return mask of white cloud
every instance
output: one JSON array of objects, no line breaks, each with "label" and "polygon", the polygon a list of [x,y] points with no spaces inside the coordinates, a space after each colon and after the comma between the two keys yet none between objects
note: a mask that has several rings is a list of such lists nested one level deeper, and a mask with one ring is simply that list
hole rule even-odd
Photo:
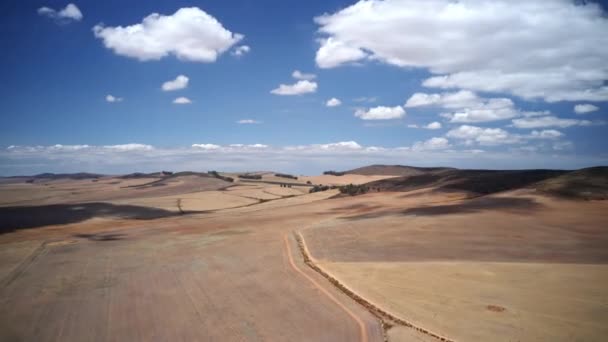
[{"label": "white cloud", "polygon": [[250,119],[242,119],[237,121],[238,124],[260,124],[261,122],[256,120]]},{"label": "white cloud", "polygon": [[558,118],[554,116],[543,116],[541,117],[535,117],[521,118],[512,120],[513,126],[519,128],[528,129],[532,128],[555,127],[565,128],[573,126],[589,126],[593,124],[591,121],[586,120],[570,119],[566,119]]},{"label": "white cloud", "polygon": [[331,68],[336,67],[342,64],[354,62],[365,58],[367,55],[362,49],[350,46],[345,43],[330,37],[326,39],[320,40],[321,46],[316,54],[316,63],[321,68]]},{"label": "white cloud", "polygon": [[407,127],[410,128],[418,128],[420,127],[416,124],[408,124]]},{"label": "white cloud", "polygon": [[95,36],[103,41],[106,48],[113,50],[116,54],[134,58],[141,61],[158,60],[172,54],[182,60],[198,62],[214,62],[223,53],[237,43],[242,40],[243,35],[232,32],[224,28],[218,20],[197,7],[181,8],[171,15],[161,15],[157,13],[150,14],[140,23],[124,27],[120,26],[112,27],[106,27],[102,24],[96,25],[93,29]]},{"label": "white cloud", "polygon": [[228,145],[229,148],[234,149],[248,150],[255,149],[266,149],[270,147],[268,145],[256,143],[257,144],[232,144]]},{"label": "white cloud", "polygon": [[455,92],[447,92],[439,94],[430,94],[417,92],[409,98],[404,106],[407,108],[413,107],[432,106],[438,106],[450,109],[457,109],[471,107],[477,107],[483,104],[486,100],[481,98],[473,92],[468,90],[462,90]]},{"label": "white cloud", "polygon": [[247,45],[242,45],[235,47],[233,51],[232,50],[232,55],[239,57],[244,55],[250,52],[251,48]]},{"label": "white cloud", "polygon": [[191,104],[192,102],[189,98],[185,97],[178,97],[172,102],[175,104]]},{"label": "white cloud", "polygon": [[299,80],[312,80],[316,78],[316,75],[311,73],[303,73],[298,70],[294,70],[292,74],[292,77]]},{"label": "white cloud", "polygon": [[552,148],[557,151],[572,150],[574,146],[574,145],[572,142],[568,141],[561,141],[553,143]]},{"label": "white cloud", "polygon": [[485,128],[467,125],[463,125],[459,127],[451,130],[445,135],[449,138],[451,138],[463,140],[466,145],[471,145],[476,144],[488,146],[507,144],[521,143],[521,137],[512,134],[500,128]]},{"label": "white cloud", "polygon": [[509,0],[465,0],[461,1],[445,0],[424,1],[412,0],[363,0],[332,14],[325,14],[314,19],[320,25],[319,33],[324,36],[316,56],[318,67],[329,68],[356,61],[375,60],[405,68],[427,68],[434,76],[422,83],[428,87],[469,89],[478,91],[514,94],[526,99],[541,98],[549,102],[567,100],[608,101],[608,87],[603,83],[608,77],[608,34],[608,21],[600,5],[590,2],[559,0],[550,1],[544,0],[515,1]]},{"label": "white cloud", "polygon": [[54,19],[67,22],[72,21],[80,21],[83,17],[82,13],[76,5],[71,3],[64,8],[58,11],[48,7],[42,7],[37,10],[38,14],[44,16]]},{"label": "white cloud", "polygon": [[151,172],[169,169],[173,171],[198,170],[216,170],[236,172],[247,170],[273,170],[293,173],[316,174],[328,169],[345,170],[372,164],[402,164],[405,159],[410,165],[425,166],[447,165],[456,167],[504,169],[523,168],[576,168],[608,164],[607,156],[567,152],[573,149],[571,141],[549,140],[532,147],[535,151],[522,154],[499,150],[485,151],[472,147],[449,146],[447,139],[440,137],[408,146],[398,147],[363,146],[353,141],[344,141],[334,143],[276,147],[259,144],[238,144],[224,145],[205,143],[184,147],[164,148],[141,144],[134,144],[99,146],[89,145],[13,146],[0,150],[0,175],[32,174],[46,172],[91,172],[113,174],[136,172]]},{"label": "white cloud", "polygon": [[400,106],[391,107],[381,106],[370,108],[368,111],[360,109],[355,112],[355,116],[360,118],[364,120],[383,120],[398,119],[404,117],[406,114],[405,110]]},{"label": "white cloud", "polygon": [[417,142],[412,146],[412,150],[417,151],[440,150],[449,148],[450,146],[448,139],[441,137],[435,137],[428,140],[421,142]]},{"label": "white cloud", "polygon": [[376,97],[371,97],[361,96],[363,97],[358,97],[354,99],[353,100],[353,101],[358,102],[363,102],[372,103],[376,102],[378,98]]},{"label": "white cloud", "polygon": [[192,148],[206,150],[216,150],[221,148],[221,146],[213,144],[192,144]]},{"label": "white cloud", "polygon": [[578,104],[574,106],[574,112],[577,114],[585,114],[599,110],[599,107],[596,106],[591,104]]},{"label": "white cloud", "polygon": [[116,97],[110,94],[107,94],[105,98],[106,101],[111,103],[118,102],[122,102],[123,100],[123,98],[121,97]]},{"label": "white cloud", "polygon": [[437,106],[448,109],[455,110],[452,112],[442,113],[442,116],[455,123],[471,123],[496,121],[510,119],[521,115],[520,111],[514,107],[513,101],[507,98],[493,98],[485,99],[470,91],[464,90],[451,93],[434,94],[418,93],[413,94],[406,102],[405,107]]},{"label": "white cloud", "polygon": [[187,88],[189,82],[189,78],[187,76],[183,75],[177,75],[176,79],[168,81],[163,83],[161,87],[163,91],[173,91]]},{"label": "white cloud", "polygon": [[333,107],[340,106],[342,102],[339,99],[335,98],[331,98],[326,102],[326,106],[329,107]]},{"label": "white cloud", "polygon": [[424,127],[424,128],[432,130],[441,129],[442,127],[441,123],[437,122],[432,122],[425,126]]},{"label": "white cloud", "polygon": [[450,122],[457,123],[472,123],[496,121],[510,119],[519,116],[520,112],[514,108],[514,104],[510,99],[504,98],[495,98],[479,104],[479,106],[471,108],[465,108],[460,111],[449,113],[445,113],[444,117],[450,118]]},{"label": "white cloud", "polygon": [[278,88],[271,90],[271,93],[277,95],[299,95],[308,93],[312,93],[316,92],[317,88],[317,83],[306,80],[301,80],[291,85],[280,84]]},{"label": "white cloud", "polygon": [[102,147],[106,149],[117,151],[149,151],[154,149],[154,147],[150,145],[135,143],[128,143],[130,144],[108,145]]},{"label": "white cloud", "polygon": [[550,129],[549,130],[545,130],[539,131],[535,130],[530,133],[529,138],[536,139],[556,139],[562,137],[564,134],[561,132],[556,130]]},{"label": "white cloud", "polygon": [[359,150],[363,147],[356,142],[354,141],[343,141],[345,142],[340,142],[327,144],[317,145],[315,146],[319,146],[322,150]]}]

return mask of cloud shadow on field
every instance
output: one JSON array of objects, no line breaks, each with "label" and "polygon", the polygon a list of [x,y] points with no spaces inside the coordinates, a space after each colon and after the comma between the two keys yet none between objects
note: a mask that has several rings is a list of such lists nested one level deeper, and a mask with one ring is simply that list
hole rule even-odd
[{"label": "cloud shadow on field", "polygon": [[506,197],[480,197],[475,199],[465,200],[456,204],[414,207],[403,210],[397,210],[374,212],[358,215],[346,217],[347,220],[355,220],[375,218],[394,215],[421,216],[449,215],[452,214],[470,214],[485,211],[495,210],[500,211],[507,211],[511,210],[521,212],[528,212],[536,210],[542,207],[543,205],[530,198]]},{"label": "cloud shadow on field", "polygon": [[127,219],[133,219],[150,220],[160,218],[181,215],[179,213],[157,208],[129,205],[118,205],[98,202],[100,203],[66,204],[60,204],[40,206],[28,206],[6,207],[0,208],[0,234],[11,232],[21,229],[37,228],[52,225],[60,225],[81,222],[94,217],[107,217]]}]

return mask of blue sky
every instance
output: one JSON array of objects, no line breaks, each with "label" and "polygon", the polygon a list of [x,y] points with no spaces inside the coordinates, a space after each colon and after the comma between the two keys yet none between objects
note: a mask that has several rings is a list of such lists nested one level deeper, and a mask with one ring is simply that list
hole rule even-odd
[{"label": "blue sky", "polygon": [[[0,175],[79,171],[124,172],[176,169],[276,170],[303,173],[381,163],[489,168],[530,167],[575,168],[607,163],[608,40],[605,4],[576,5],[566,0],[538,1],[444,1],[375,0],[369,1],[137,1],[125,6],[123,1],[21,1],[2,1],[2,71],[0,115]],[[175,90],[163,91],[163,84],[181,75],[189,80]],[[142,26],[143,18],[159,13]],[[275,91],[282,83],[288,91]],[[306,75],[293,76],[295,69]]]}]

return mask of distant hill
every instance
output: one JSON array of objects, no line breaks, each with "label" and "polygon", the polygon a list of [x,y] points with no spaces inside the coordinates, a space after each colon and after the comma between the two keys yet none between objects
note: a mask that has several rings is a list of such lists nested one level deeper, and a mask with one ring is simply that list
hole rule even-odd
[{"label": "distant hill", "polygon": [[372,165],[368,166],[362,167],[347,171],[344,172],[347,174],[370,175],[382,175],[405,176],[411,176],[439,172],[449,170],[454,170],[453,168],[441,167],[417,167],[397,165]]},{"label": "distant hill", "polygon": [[557,170],[467,170],[448,168],[426,168],[392,165],[373,165],[352,170],[346,173],[371,175],[372,174],[397,175],[401,176],[376,181],[365,184],[370,188],[377,191],[408,191],[425,188],[433,188],[439,191],[463,191],[475,196],[484,195],[523,188],[534,189],[542,193],[570,198],[585,199],[608,199],[608,167],[595,167],[573,171]]},{"label": "distant hill", "polygon": [[608,199],[608,167],[604,166],[587,168],[567,173],[558,177],[552,178],[539,183],[536,187],[538,191],[560,196],[581,198],[584,199],[599,199],[604,200]]}]

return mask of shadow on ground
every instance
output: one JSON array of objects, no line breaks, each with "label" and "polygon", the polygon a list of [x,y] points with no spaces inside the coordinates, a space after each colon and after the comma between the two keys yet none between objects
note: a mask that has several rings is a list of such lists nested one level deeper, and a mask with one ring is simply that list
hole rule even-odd
[{"label": "shadow on ground", "polygon": [[98,241],[102,242],[107,241],[116,241],[124,239],[126,236],[126,234],[118,233],[94,233],[90,234],[75,234],[72,236],[79,238],[87,239],[91,241]]},{"label": "shadow on ground", "polygon": [[95,217],[110,217],[128,219],[138,219],[147,220],[179,215],[181,214],[162,209],[148,207],[128,205],[118,205],[107,203],[87,203],[83,204],[62,204],[39,206],[29,206],[7,207],[0,208],[0,234],[22,229],[38,228],[43,226],[67,224],[80,222]]},{"label": "shadow on ground", "polygon": [[504,197],[480,197],[475,199],[465,200],[456,204],[445,205],[423,206],[399,210],[373,212],[360,215],[349,216],[344,219],[355,220],[375,218],[393,215],[410,215],[427,216],[457,214],[469,214],[489,210],[509,210],[521,212],[524,211],[532,211],[541,208],[541,204],[530,198]]}]

